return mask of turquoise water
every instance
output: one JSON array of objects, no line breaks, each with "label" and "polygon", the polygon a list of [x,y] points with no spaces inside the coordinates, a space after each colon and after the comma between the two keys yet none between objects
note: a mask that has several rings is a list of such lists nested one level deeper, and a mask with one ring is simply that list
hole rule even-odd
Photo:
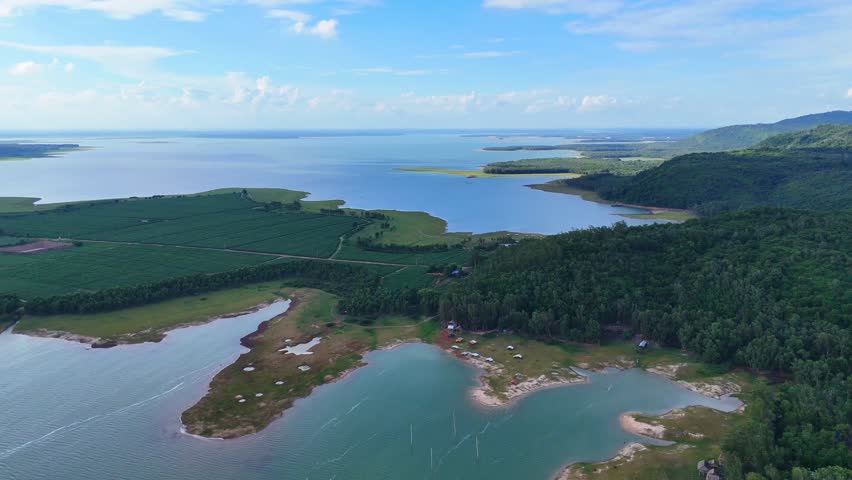
[{"label": "turquoise water", "polygon": [[[482,147],[523,142],[519,139],[502,140],[488,137],[466,137],[456,134],[410,134],[387,136],[359,136],[281,139],[79,137],[36,139],[40,141],[67,141],[97,147],[93,150],[72,153],[62,157],[0,163],[0,195],[38,197],[50,202],[197,192],[226,187],[277,187],[312,192],[312,199],[342,199],[355,208],[426,211],[447,220],[451,231],[491,232],[501,230],[549,234],[623,221],[632,225],[650,223],[614,215],[637,211],[584,201],[580,197],[550,193],[524,188],[529,183],[543,183],[550,179],[541,177],[470,179],[451,175],[402,172],[396,169],[406,167],[473,169],[490,162],[537,157],[568,156],[572,152],[484,152]],[[559,140],[528,139],[527,143],[551,143]]]},{"label": "turquoise water", "polygon": [[469,389],[476,384],[477,371],[430,345],[414,344],[368,354],[366,366],[338,382],[317,388],[311,396],[297,402],[282,418],[257,435],[227,441],[205,440],[180,433],[179,414],[203,396],[212,375],[240,355],[239,338],[254,330],[260,322],[286,310],[287,303],[277,303],[256,313],[171,332],[163,342],[97,350],[62,340],[34,338],[7,333],[0,336],[0,478],[13,480],[78,479],[282,480],[297,479],[550,479],[566,462],[608,459],[627,442],[643,440],[620,429],[617,418],[624,410],[657,413],[688,405],[705,405],[730,411],[739,404],[734,400],[716,400],[700,396],[662,378],[639,370],[592,374],[590,383],[537,392],[506,409],[487,410],[475,407],[469,400]]}]

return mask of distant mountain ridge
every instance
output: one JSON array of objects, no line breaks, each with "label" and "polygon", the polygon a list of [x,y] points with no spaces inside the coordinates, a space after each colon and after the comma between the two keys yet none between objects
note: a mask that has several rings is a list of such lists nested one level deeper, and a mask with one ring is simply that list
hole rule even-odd
[{"label": "distant mountain ridge", "polygon": [[776,135],[811,129],[825,124],[846,125],[852,125],[852,111],[831,111],[822,113],[808,115],[782,120],[778,122],[769,124],[752,124],[728,126],[706,131],[672,144],[672,150],[686,150],[708,152],[742,149],[752,147],[767,139]]}]

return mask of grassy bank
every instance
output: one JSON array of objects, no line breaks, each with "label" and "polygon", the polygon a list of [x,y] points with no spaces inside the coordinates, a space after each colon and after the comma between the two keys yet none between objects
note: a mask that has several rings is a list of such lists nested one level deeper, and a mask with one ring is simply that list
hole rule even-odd
[{"label": "grassy bank", "polygon": [[721,451],[720,445],[730,430],[736,418],[735,414],[719,412],[705,407],[691,407],[658,417],[649,417],[637,416],[635,420],[654,426],[662,426],[665,430],[660,438],[677,443],[670,446],[648,446],[630,455],[620,455],[609,461],[593,464],[578,464],[567,469],[561,479],[566,480],[582,479],[591,480],[621,480],[625,479],[638,480],[687,479],[699,478],[696,468],[698,461],[718,457]]},{"label": "grassy bank", "polygon": [[[418,338],[424,327],[416,321],[399,317],[389,317],[369,322],[349,322],[335,313],[337,297],[319,290],[299,289],[284,292],[295,301],[287,313],[268,322],[255,333],[243,339],[243,343],[252,349],[215,376],[206,396],[181,416],[188,432],[199,435],[218,438],[232,438],[257,432],[277,418],[297,399],[307,396],[314,387],[332,381],[345,372],[360,365],[362,352],[399,340]],[[305,343],[316,337],[321,337],[320,343],[311,349],[311,355],[288,354],[278,351],[286,345]],[[310,367],[306,372],[298,367]]]},{"label": "grassy bank", "polygon": [[20,333],[43,334],[47,332],[62,332],[105,340],[113,340],[123,343],[138,343],[148,341],[158,341],[163,338],[165,332],[179,326],[201,323],[218,316],[250,310],[259,305],[270,303],[283,295],[281,282],[268,282],[176,299],[140,307],[96,314],[78,315],[29,316],[23,318],[16,330]]},{"label": "grassy bank", "polygon": [[[695,391],[713,396],[725,393],[748,390],[754,380],[753,376],[744,372],[729,372],[726,368],[701,362],[680,350],[658,347],[640,351],[633,342],[615,341],[597,345],[553,341],[547,342],[516,335],[491,333],[481,334],[467,332],[460,335],[463,343],[455,343],[456,338],[448,338],[445,333],[439,337],[439,345],[448,350],[454,345],[460,348],[451,350],[461,359],[467,359],[484,368],[483,380],[487,395],[502,403],[541,387],[553,384],[572,383],[582,380],[570,367],[576,367],[589,370],[598,370],[606,368],[642,368],[662,375]],[[473,359],[462,355],[465,351],[480,354],[479,359]],[[489,364],[483,360],[490,357],[495,360]],[[523,359],[513,358],[517,354],[523,355]],[[475,346],[469,343],[475,339]]]}]

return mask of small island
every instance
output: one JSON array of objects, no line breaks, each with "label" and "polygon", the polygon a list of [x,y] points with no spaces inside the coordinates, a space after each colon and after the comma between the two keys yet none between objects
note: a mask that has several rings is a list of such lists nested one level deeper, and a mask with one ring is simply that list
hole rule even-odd
[{"label": "small island", "polygon": [[0,142],[0,161],[5,160],[22,160],[38,158],[56,157],[69,152],[77,151],[83,149],[79,144],[51,144],[12,142]]}]

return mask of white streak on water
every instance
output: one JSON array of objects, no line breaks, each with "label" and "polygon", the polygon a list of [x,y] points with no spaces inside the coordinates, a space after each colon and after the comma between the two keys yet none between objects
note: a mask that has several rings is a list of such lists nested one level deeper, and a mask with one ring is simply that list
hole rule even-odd
[{"label": "white streak on water", "polygon": [[105,414],[94,415],[83,420],[79,420],[58,428],[38,438],[31,440],[13,448],[0,452],[0,459],[4,459],[24,449],[47,440],[60,433],[88,423],[95,420],[126,412],[127,411],[136,407],[144,405],[162,397],[176,390],[185,384],[181,382],[171,388],[163,392],[148,398]]},{"label": "white streak on water", "polygon": [[438,469],[442,465],[445,459],[457,449],[466,441],[471,437],[471,434],[466,434],[456,445],[451,448],[439,459],[438,464]]},{"label": "white streak on water", "polygon": [[360,401],[350,408],[348,412],[345,414],[347,415],[351,414],[354,411],[370,397],[366,397]]}]

